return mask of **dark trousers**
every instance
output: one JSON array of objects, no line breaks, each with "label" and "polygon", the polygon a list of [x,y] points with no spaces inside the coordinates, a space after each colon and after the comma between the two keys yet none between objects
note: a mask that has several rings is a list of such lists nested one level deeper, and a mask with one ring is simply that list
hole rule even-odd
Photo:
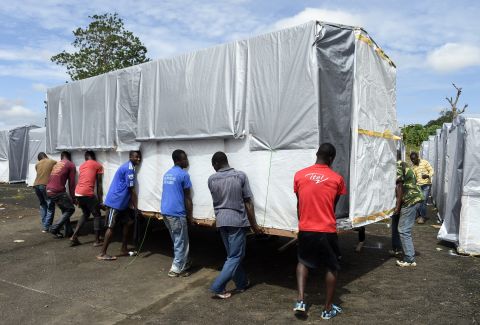
[{"label": "dark trousers", "polygon": [[65,236],[70,236],[73,232],[70,221],[70,219],[74,212],[75,208],[70,198],[65,191],[54,196],[50,196],[50,198],[60,209],[62,213],[62,216],[59,222],[56,223],[51,226],[50,231],[55,233],[59,231],[63,225],[65,229]]},{"label": "dark trousers", "polygon": [[76,197],[79,206],[82,210],[82,215],[78,223],[75,231],[76,235],[83,226],[88,219],[91,213],[94,218],[94,231],[96,232],[100,231],[102,227],[101,224],[101,215],[99,206],[99,202],[96,196],[78,196]]}]

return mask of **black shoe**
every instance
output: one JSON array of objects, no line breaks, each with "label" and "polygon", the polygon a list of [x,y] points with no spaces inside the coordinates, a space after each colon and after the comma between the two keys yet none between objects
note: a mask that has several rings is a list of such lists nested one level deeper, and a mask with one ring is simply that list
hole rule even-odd
[{"label": "black shoe", "polygon": [[50,230],[50,232],[55,239],[59,239],[64,238],[63,234],[61,233],[57,230]]},{"label": "black shoe", "polygon": [[390,251],[389,249],[389,255],[392,257],[400,257],[402,254],[402,250],[395,249],[391,249]]}]

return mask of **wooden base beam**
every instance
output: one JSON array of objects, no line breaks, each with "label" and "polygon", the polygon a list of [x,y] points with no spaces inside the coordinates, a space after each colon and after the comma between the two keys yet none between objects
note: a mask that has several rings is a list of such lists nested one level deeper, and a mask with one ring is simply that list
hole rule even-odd
[{"label": "wooden base beam", "polygon": [[[265,234],[285,237],[296,238],[298,233],[295,231],[284,230],[266,227],[261,227]],[[194,224],[199,226],[214,227],[215,225],[215,219],[210,219],[194,218]],[[155,218],[159,220],[163,220],[163,216],[158,212],[141,211],[142,216],[149,218]]]}]

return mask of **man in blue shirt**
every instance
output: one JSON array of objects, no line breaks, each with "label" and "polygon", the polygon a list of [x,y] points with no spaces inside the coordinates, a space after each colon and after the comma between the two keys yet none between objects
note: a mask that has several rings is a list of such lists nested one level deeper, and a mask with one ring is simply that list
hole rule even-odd
[{"label": "man in blue shirt", "polygon": [[[107,255],[107,249],[112,238],[114,225],[119,222],[123,224],[123,236],[121,252],[123,256],[128,255],[127,244],[129,231],[134,221],[134,212],[137,208],[137,196],[135,190],[135,167],[139,165],[141,161],[141,155],[140,151],[130,151],[129,156],[129,161],[119,167],[114,176],[105,200],[104,205],[109,208],[106,224],[107,228],[102,249],[96,259],[109,261],[116,260],[115,256]],[[129,208],[130,205],[134,210]]]},{"label": "man in blue shirt", "polygon": [[192,186],[189,175],[185,170],[189,165],[188,159],[186,153],[182,150],[175,150],[172,155],[174,166],[163,175],[163,186],[161,202],[161,211],[166,226],[172,239],[174,247],[174,257],[171,268],[167,275],[171,277],[186,276],[191,275],[186,271],[190,268],[189,253],[189,242],[187,222],[192,222],[192,213],[193,207],[190,190]]}]

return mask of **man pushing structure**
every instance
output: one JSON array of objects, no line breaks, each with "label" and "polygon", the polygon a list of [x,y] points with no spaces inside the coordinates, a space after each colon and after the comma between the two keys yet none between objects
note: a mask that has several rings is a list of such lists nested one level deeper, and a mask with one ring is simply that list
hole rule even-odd
[{"label": "man pushing structure", "polygon": [[344,195],[347,193],[343,177],[333,171],[330,167],[334,160],[336,155],[335,147],[329,143],[324,143],[318,148],[316,164],[296,172],[294,179],[294,191],[297,197],[297,212],[299,220],[298,247],[298,262],[296,271],[298,290],[298,297],[294,309],[295,313],[302,314],[306,312],[306,304],[304,298],[304,292],[310,268],[317,268],[323,265],[327,268],[325,279],[326,283],[326,300],[324,309],[321,315],[322,319],[330,319],[342,312],[341,308],[333,303],[333,299],[336,285],[337,273],[339,269],[338,258],[338,243],[335,212],[335,207],[340,195]]},{"label": "man pushing structure", "polygon": [[113,235],[113,230],[117,222],[123,224],[123,235],[121,251],[121,255],[128,255],[127,245],[128,235],[131,227],[134,221],[134,213],[137,208],[137,195],[135,191],[135,180],[136,172],[135,168],[141,163],[141,155],[140,151],[130,151],[129,156],[129,161],[119,167],[115,174],[106,197],[105,204],[109,209],[107,216],[106,224],[107,230],[105,234],[104,242],[100,253],[96,258],[100,260],[116,260],[115,256],[107,255],[107,250]]}]

